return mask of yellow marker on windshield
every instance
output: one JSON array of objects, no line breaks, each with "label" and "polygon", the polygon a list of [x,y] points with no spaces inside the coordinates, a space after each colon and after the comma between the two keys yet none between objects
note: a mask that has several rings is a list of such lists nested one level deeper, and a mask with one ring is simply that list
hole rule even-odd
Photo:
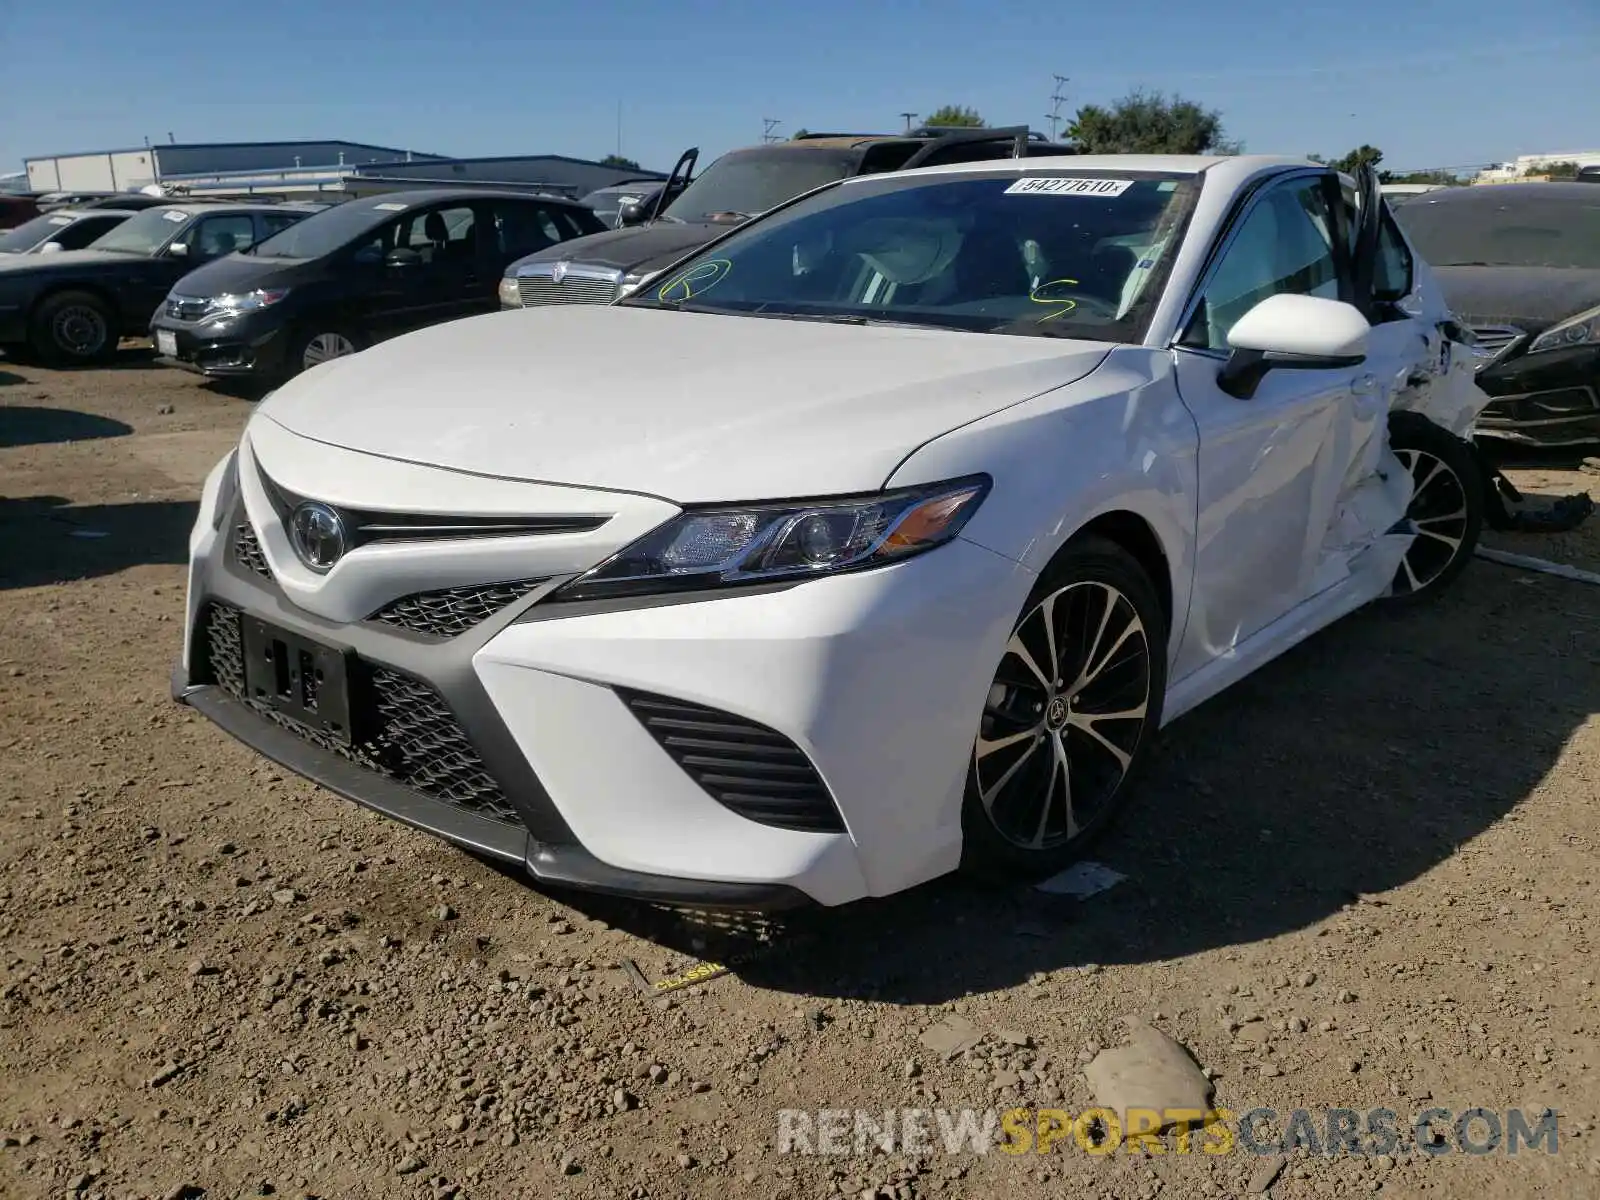
[{"label": "yellow marker on windshield", "polygon": [[1077,286],[1079,281],[1067,277],[1043,282],[1034,287],[1029,295],[1030,300],[1035,303],[1056,306],[1056,310],[1039,318],[1039,324],[1061,317],[1077,308],[1076,300],[1064,297],[1053,297],[1040,294],[1049,289],[1060,286]]}]

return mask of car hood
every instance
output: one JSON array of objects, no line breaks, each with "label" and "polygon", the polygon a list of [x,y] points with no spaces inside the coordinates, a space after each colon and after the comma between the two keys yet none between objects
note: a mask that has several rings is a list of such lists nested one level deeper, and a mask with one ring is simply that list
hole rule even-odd
[{"label": "car hood", "polygon": [[192,297],[207,297],[251,291],[275,281],[274,277],[285,275],[297,260],[265,259],[246,254],[234,253],[207,263],[186,275],[172,289],[180,295]]},{"label": "car hood", "polygon": [[570,240],[534,253],[514,263],[511,269],[538,262],[568,261],[626,272],[659,270],[731,229],[732,225],[659,221],[648,225],[612,230]]},{"label": "car hood", "polygon": [[387,458],[494,477],[646,493],[681,503],[797,497],[876,490],[911,452],[942,433],[1090,374],[1110,352],[1105,343],[895,327],[868,327],[627,307],[574,305],[517,310],[435,326],[312,369],[270,395],[256,415],[306,438]]},{"label": "car hood", "polygon": [[1476,325],[1510,324],[1534,334],[1561,320],[1600,305],[1600,271],[1576,268],[1542,267],[1450,266],[1432,268],[1433,274],[1453,312],[1465,323]]},{"label": "car hood", "polygon": [[38,272],[65,271],[88,266],[138,260],[141,256],[130,255],[86,249],[48,254],[19,254],[0,257],[0,275],[21,271]]}]

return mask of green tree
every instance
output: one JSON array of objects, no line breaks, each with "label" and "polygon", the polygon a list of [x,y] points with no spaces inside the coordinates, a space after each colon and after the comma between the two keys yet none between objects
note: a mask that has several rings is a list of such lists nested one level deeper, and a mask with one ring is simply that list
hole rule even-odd
[{"label": "green tree", "polygon": [[791,136],[789,140],[800,140],[809,136],[809,130],[803,127],[795,131]]},{"label": "green tree", "polygon": [[634,160],[615,154],[608,154],[599,161],[600,165],[610,167],[629,170],[642,170],[639,163]]},{"label": "green tree", "polygon": [[926,118],[925,125],[934,126],[982,128],[987,124],[975,109],[958,105],[944,105],[937,109]]},{"label": "green tree", "polygon": [[1332,161],[1331,165],[1343,173],[1352,174],[1363,165],[1371,166],[1375,171],[1383,158],[1383,151],[1366,143],[1340,157]]},{"label": "green tree", "polygon": [[1577,163],[1572,161],[1539,162],[1529,174],[1543,175],[1552,180],[1575,180],[1579,172],[1579,167]]},{"label": "green tree", "polygon": [[1084,153],[1231,154],[1240,152],[1243,146],[1226,138],[1220,113],[1185,99],[1137,89],[1108,106],[1088,105],[1080,107],[1067,130],[1068,136]]}]

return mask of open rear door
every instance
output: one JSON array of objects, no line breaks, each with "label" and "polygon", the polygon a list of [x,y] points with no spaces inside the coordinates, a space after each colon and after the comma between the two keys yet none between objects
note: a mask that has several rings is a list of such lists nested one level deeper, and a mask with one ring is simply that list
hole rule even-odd
[{"label": "open rear door", "polygon": [[1374,292],[1383,212],[1383,200],[1377,171],[1365,162],[1355,172],[1358,202],[1358,223],[1352,248],[1353,264],[1354,304],[1373,322],[1377,316]]},{"label": "open rear door", "polygon": [[646,218],[647,222],[656,220],[667,207],[691,182],[694,168],[697,162],[699,153],[698,147],[691,147],[682,153],[670,172],[666,182],[658,194]]}]

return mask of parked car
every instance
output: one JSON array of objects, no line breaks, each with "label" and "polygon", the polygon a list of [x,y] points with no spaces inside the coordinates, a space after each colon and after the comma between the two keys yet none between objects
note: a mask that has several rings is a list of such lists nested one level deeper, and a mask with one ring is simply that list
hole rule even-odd
[{"label": "parked car", "polygon": [[40,212],[36,197],[27,195],[10,195],[0,194],[0,230],[9,230],[35,218]]},{"label": "parked car", "polygon": [[0,254],[12,255],[82,249],[133,215],[133,211],[99,208],[95,209],[59,209],[41,215],[0,235]]},{"label": "parked car", "polygon": [[1543,182],[1448,189],[1430,193],[1399,209],[1398,218],[1429,262],[1449,302],[1477,336],[1478,385],[1493,398],[1478,420],[1479,435],[1550,447],[1600,442],[1600,190],[1578,183]]},{"label": "parked car", "polygon": [[497,290],[505,265],[532,250],[602,229],[594,214],[580,203],[549,196],[500,191],[446,188],[393,193],[347,202],[284,231],[255,247],[249,255],[232,255],[185,276],[173,289],[149,323],[159,354],[174,364],[210,376],[248,377],[274,384],[308,367],[411,329],[497,309]]},{"label": "parked car", "polygon": [[655,180],[641,180],[600,188],[583,196],[581,202],[592,210],[606,228],[616,228],[621,226],[621,215],[624,210],[637,211],[654,203],[664,189],[665,181]]},{"label": "parked car", "polygon": [[1013,881],[1052,871],[1081,852],[1122,803],[1158,728],[1342,616],[1382,597],[1415,602],[1438,594],[1469,562],[1483,507],[1467,431],[1483,398],[1433,277],[1386,214],[1370,170],[1357,188],[1328,167],[1290,159],[1118,156],[982,162],[842,180],[735,229],[618,304],[550,306],[427,329],[303,375],[269,396],[205,483],[194,533],[184,648],[174,694],[262,753],[352,799],[561,884],[700,905],[836,904],[910,887],[961,865]]},{"label": "parked car", "polygon": [[753,216],[787,202],[812,189],[844,178],[930,164],[1069,153],[1070,149],[1048,143],[1021,127],[975,130],[921,130],[905,135],[859,134],[814,134],[783,142],[737,150],[721,156],[697,178],[693,173],[699,150],[685,151],[649,209],[625,205],[618,218],[624,227],[529,256],[509,266],[502,298],[504,308],[561,303],[604,303]]},{"label": "parked car", "polygon": [[245,247],[319,210],[317,205],[202,204],[166,204],[131,216],[84,249],[47,255],[0,257],[0,346],[11,352],[24,347],[47,359],[64,364],[92,364],[112,358],[120,338],[145,334],[151,312],[175,281],[199,265]]}]

